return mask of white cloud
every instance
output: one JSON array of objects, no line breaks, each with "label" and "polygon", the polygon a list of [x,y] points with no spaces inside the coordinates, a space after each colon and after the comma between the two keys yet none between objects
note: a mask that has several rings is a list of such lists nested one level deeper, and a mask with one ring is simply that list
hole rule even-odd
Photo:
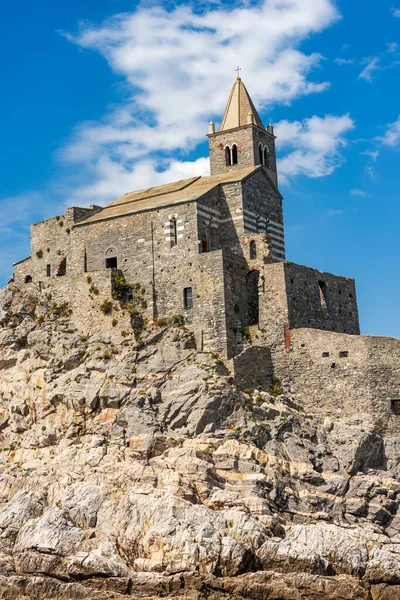
[{"label": "white cloud", "polygon": [[362,190],[358,189],[355,189],[351,190],[350,194],[354,196],[365,197],[369,196],[368,195],[368,193]]},{"label": "white cloud", "polygon": [[392,53],[396,52],[399,46],[400,45],[396,42],[390,42],[392,43],[387,43],[387,51],[388,53]]},{"label": "white cloud", "polygon": [[368,82],[372,82],[373,80],[373,74],[375,71],[382,70],[382,66],[380,65],[380,61],[379,57],[375,57],[371,59],[368,59],[368,62],[366,66],[360,74],[358,78],[363,79]]},{"label": "white cloud", "polygon": [[343,214],[344,211],[340,209],[329,209],[327,212],[327,216],[330,217],[337,216]]},{"label": "white cloud", "polygon": [[373,162],[377,162],[376,161],[379,155],[379,150],[374,151],[370,150],[365,150],[367,151],[361,152],[361,155],[365,155],[371,158]]},{"label": "white cloud", "polygon": [[400,17],[400,9],[393,8],[392,11],[394,16],[396,17]]},{"label": "white cloud", "polygon": [[279,172],[286,180],[298,175],[304,175],[314,178],[322,177],[330,174],[344,161],[340,151],[346,144],[345,134],[354,128],[354,123],[348,114],[341,116],[328,115],[323,118],[314,116],[301,122],[294,122],[282,121],[276,125],[275,132],[277,136],[278,147],[282,149],[294,149],[279,161]]},{"label": "white cloud", "polygon": [[196,14],[188,4],[167,10],[160,6],[140,7],[134,12],[121,14],[97,26],[83,23],[77,35],[65,34],[70,41],[81,47],[96,50],[106,59],[112,70],[126,81],[129,98],[100,122],[86,122],[77,127],[72,140],[60,153],[63,159],[81,165],[89,182],[76,189],[75,199],[95,197],[98,192],[105,200],[140,185],[152,185],[183,170],[192,173],[194,167],[204,170],[204,161],[188,167],[187,154],[205,139],[208,120],[221,118],[235,76],[234,72],[238,59],[243,66],[242,75],[255,103],[261,111],[279,103],[288,104],[296,98],[313,93],[320,93],[329,87],[329,82],[311,80],[311,72],[319,67],[323,58],[319,53],[306,54],[299,49],[299,44],[311,34],[322,30],[340,18],[333,0],[264,0],[255,4],[250,3],[231,9],[218,5]]},{"label": "white cloud", "polygon": [[400,114],[398,120],[388,125],[386,132],[384,136],[378,139],[388,146],[393,147],[400,145]]},{"label": "white cloud", "polygon": [[336,58],[334,62],[339,65],[344,66],[342,65],[347,65],[354,64],[355,60],[353,59]]}]

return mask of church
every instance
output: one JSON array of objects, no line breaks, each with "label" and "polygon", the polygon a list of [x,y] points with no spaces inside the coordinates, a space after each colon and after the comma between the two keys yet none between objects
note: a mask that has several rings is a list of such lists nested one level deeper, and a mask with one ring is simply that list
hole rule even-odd
[{"label": "church", "polygon": [[31,226],[31,256],[14,265],[14,283],[22,285],[32,283],[43,287],[49,279],[70,278],[71,287],[81,285],[92,275],[102,274],[112,283],[112,274],[119,270],[131,285],[140,285],[146,300],[145,316],[149,319],[170,318],[174,315],[182,315],[189,328],[194,332],[199,349],[218,352],[228,359],[237,356],[255,337],[258,346],[271,347],[288,343],[291,330],[303,328],[359,335],[359,324],[354,280],[322,272],[286,261],[282,197],[279,191],[273,125],[265,127],[242,80],[239,76],[233,85],[219,129],[211,122],[208,129],[210,164],[210,176],[196,177],[125,194],[104,207],[68,208],[65,213]]}]

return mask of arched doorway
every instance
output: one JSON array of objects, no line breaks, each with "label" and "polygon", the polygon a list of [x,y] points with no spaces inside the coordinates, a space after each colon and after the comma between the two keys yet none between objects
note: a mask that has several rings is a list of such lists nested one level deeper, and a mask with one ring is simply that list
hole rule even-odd
[{"label": "arched doorway", "polygon": [[259,292],[258,288],[259,278],[260,274],[258,270],[253,270],[248,272],[246,279],[247,297],[248,318],[248,322],[249,326],[258,324],[259,320]]}]

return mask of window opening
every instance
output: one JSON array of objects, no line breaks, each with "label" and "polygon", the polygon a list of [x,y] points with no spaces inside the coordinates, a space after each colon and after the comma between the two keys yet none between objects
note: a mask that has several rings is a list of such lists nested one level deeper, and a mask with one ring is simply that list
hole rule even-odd
[{"label": "window opening", "polygon": [[232,155],[231,164],[233,165],[238,163],[238,155],[237,146],[235,143],[232,147]]},{"label": "window opening", "polygon": [[348,351],[343,351],[339,352],[339,357],[342,358],[348,357]]},{"label": "window opening", "polygon": [[111,258],[106,258],[105,263],[106,268],[117,268],[117,257],[109,257]]},{"label": "window opening", "polygon": [[49,277],[51,276],[51,266],[52,265],[48,264],[46,266],[46,276]]},{"label": "window opening", "polygon": [[32,281],[32,277],[31,275],[27,275],[25,278],[25,283],[33,282]]},{"label": "window opening", "polygon": [[254,325],[258,324],[259,320],[259,292],[258,288],[259,278],[260,274],[258,270],[251,270],[247,275],[246,281],[247,285],[247,295],[248,317],[248,325]]},{"label": "window opening", "polygon": [[263,145],[259,144],[259,161],[260,165],[263,165],[263,151],[262,146]]},{"label": "window opening", "polygon": [[323,352],[322,355],[322,357],[326,358],[330,356],[330,353],[328,352]]},{"label": "window opening", "polygon": [[170,247],[173,247],[177,245],[178,238],[177,237],[177,223],[176,219],[170,219]]},{"label": "window opening", "polygon": [[269,154],[267,146],[265,146],[264,148],[263,155],[263,159],[264,157],[263,163],[265,167],[269,168]]},{"label": "window opening", "polygon": [[400,399],[392,399],[391,402],[391,407],[392,413],[398,416],[400,416]]},{"label": "window opening", "polygon": [[60,261],[57,272],[57,276],[65,276],[66,274],[66,259],[65,257]]},{"label": "window opening", "polygon": [[251,242],[250,240],[250,259],[253,260],[257,258],[257,252],[256,243],[253,239]]},{"label": "window opening", "polygon": [[208,240],[204,239],[202,242],[202,253],[209,252],[209,244]]},{"label": "window opening", "polygon": [[190,287],[186,288],[184,288],[184,307],[187,308],[192,308],[193,306],[193,301],[192,288]]},{"label": "window opening", "polygon": [[320,303],[322,308],[326,309],[327,308],[326,293],[326,286],[325,282],[321,281],[318,282],[319,287]]},{"label": "window opening", "polygon": [[225,150],[225,154],[226,166],[230,166],[232,164],[231,159],[231,151],[228,145],[227,147],[226,145]]}]

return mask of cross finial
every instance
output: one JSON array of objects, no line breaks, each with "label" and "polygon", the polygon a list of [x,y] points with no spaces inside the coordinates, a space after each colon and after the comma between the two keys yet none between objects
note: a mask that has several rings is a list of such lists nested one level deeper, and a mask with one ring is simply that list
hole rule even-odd
[{"label": "cross finial", "polygon": [[237,68],[235,70],[237,74],[237,78],[240,79],[240,71],[242,70],[238,65]]}]

